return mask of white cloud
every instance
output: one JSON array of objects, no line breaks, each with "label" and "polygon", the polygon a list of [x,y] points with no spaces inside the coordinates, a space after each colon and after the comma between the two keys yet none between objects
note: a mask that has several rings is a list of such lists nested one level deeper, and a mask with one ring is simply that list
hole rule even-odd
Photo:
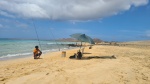
[{"label": "white cloud", "polygon": [[0,10],[0,15],[13,18],[16,17],[6,12]]},{"label": "white cloud", "polygon": [[4,25],[0,24],[0,28],[4,27],[2,26]]},{"label": "white cloud", "polygon": [[[20,28],[29,28],[29,24],[24,22],[22,22],[18,20],[14,19],[0,18],[0,24],[1,22],[0,27],[7,28],[15,27]],[[8,24],[10,25],[7,25]]]},{"label": "white cloud", "polygon": [[28,28],[30,26],[28,24],[21,22],[20,22],[16,20],[16,21],[12,23],[15,25],[17,26],[15,27],[22,28]]},{"label": "white cloud", "polygon": [[[0,0],[0,10],[4,10],[1,12],[8,13],[15,15],[14,14],[18,16],[18,17],[33,18],[43,19],[62,20],[72,20],[79,21],[84,20],[82,21],[89,20],[98,19],[113,15],[115,15],[123,11],[127,11],[128,10],[133,6],[137,7],[138,6],[145,5],[147,4],[149,0],[35,0]],[[6,15],[7,17],[7,13],[2,15]]]}]

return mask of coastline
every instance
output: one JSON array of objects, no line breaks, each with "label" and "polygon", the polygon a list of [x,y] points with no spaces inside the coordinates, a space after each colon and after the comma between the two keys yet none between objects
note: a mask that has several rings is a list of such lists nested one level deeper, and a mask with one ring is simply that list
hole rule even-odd
[{"label": "coastline", "polygon": [[[5,61],[9,60],[20,59],[24,58],[33,57],[33,54],[29,54],[31,55],[23,55],[13,56],[7,57],[7,56],[3,58],[0,58],[0,61]],[[60,51],[64,51],[78,48],[80,47],[73,47],[69,48],[61,49]],[[48,53],[59,52],[59,51],[60,50],[51,51],[47,51],[46,49],[46,53],[44,50],[43,55]],[[32,53],[32,52],[33,51],[29,52]]]},{"label": "coastline", "polygon": [[[94,45],[91,50],[89,47],[85,47],[84,51],[84,55],[82,59],[81,60],[73,59],[69,59],[69,56],[74,55],[72,54],[76,53],[79,48],[74,49],[66,50],[66,57],[62,57],[62,53],[61,51],[57,52],[47,53],[39,59],[35,60],[31,57],[27,58],[13,59],[15,60],[0,61],[0,83],[3,84],[43,84],[58,84],[62,83],[69,84],[99,84],[97,83],[106,84],[104,83],[111,84],[122,84],[126,83],[135,84],[148,84],[150,81],[150,62],[149,58],[150,58],[149,50],[147,49],[143,49],[127,47],[121,46],[122,47],[116,46],[108,46]],[[114,54],[115,58],[112,57]]]},{"label": "coastline", "polygon": [[[28,57],[32,55],[33,55],[33,50],[36,45],[38,45],[39,47],[39,44],[37,40],[33,40],[21,39],[23,40],[19,39],[1,39],[0,37],[0,53],[1,51],[0,56],[0,60],[7,60],[7,59],[9,60],[19,58]],[[57,43],[51,40],[50,41],[46,40],[40,40],[41,46],[40,44],[40,48],[43,53],[51,52],[55,52],[61,50],[67,50],[69,48],[68,45],[70,44],[74,44],[74,42],[58,42],[58,44],[55,44]],[[73,48],[73,47],[69,47],[71,48]]]}]

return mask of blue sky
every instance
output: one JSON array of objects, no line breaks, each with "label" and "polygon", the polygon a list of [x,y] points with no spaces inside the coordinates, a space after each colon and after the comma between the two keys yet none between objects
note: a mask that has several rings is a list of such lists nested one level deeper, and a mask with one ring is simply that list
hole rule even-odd
[{"label": "blue sky", "polygon": [[[69,34],[70,35],[76,33],[83,33],[88,35],[93,38],[98,38],[107,41],[123,41],[144,40],[150,40],[150,5],[149,0],[110,0],[112,1],[104,0],[82,0],[84,1],[76,0],[57,0],[59,1],[51,0],[45,0],[45,2],[42,0],[37,1],[31,0],[21,0],[23,1],[15,0],[10,1],[8,0],[1,0],[0,3],[0,38],[37,38],[34,25],[35,24],[39,38],[44,39],[70,38]],[[54,5],[57,3],[57,6]]]}]

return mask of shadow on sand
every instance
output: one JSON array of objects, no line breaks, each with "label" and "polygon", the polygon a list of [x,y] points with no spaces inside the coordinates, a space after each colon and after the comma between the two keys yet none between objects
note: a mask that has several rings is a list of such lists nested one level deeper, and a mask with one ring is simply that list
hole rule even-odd
[{"label": "shadow on sand", "polygon": [[85,52],[82,54],[93,54],[91,53]]},{"label": "shadow on sand", "polygon": [[44,58],[37,58],[34,60],[42,59]]},{"label": "shadow on sand", "polygon": [[116,57],[114,56],[91,56],[87,57],[82,57],[81,60],[85,60],[96,59],[116,59]]}]

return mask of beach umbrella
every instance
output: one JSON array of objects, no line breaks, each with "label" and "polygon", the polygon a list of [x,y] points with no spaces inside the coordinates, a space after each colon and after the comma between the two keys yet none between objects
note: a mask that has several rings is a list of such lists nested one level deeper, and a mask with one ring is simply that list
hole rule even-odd
[{"label": "beach umbrella", "polygon": [[91,44],[95,44],[92,38],[84,34],[78,33],[70,35],[72,37],[80,41],[82,42],[80,43],[84,42],[87,42]]}]

